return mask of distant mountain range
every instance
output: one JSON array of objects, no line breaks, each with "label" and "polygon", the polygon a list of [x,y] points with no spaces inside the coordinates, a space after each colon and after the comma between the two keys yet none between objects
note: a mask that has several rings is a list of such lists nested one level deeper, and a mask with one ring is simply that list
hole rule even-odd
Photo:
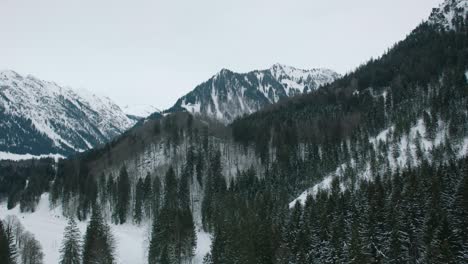
[{"label": "distant mountain range", "polygon": [[[155,113],[159,116],[160,110],[151,105],[127,105],[121,108],[108,97],[101,97],[84,90],[77,90],[60,86],[56,83],[42,80],[30,75],[24,76],[10,70],[0,72],[0,159],[17,159],[48,155],[56,155],[67,156],[73,153],[84,151],[106,142],[130,128],[138,121]],[[267,105],[277,102],[282,99],[311,91],[340,77],[336,72],[326,69],[303,70],[275,63],[270,69],[253,71],[248,73],[237,73],[224,69],[207,81],[199,85],[192,91],[178,100],[166,113],[184,111],[217,119],[225,123],[229,123],[239,116],[257,111]]]},{"label": "distant mountain range", "polygon": [[198,114],[211,117],[227,123],[231,122],[237,117],[255,112],[259,110],[267,105],[275,103],[285,98],[316,90],[321,86],[332,82],[341,76],[341,75],[330,69],[318,69],[304,70],[280,64],[275,64],[271,68],[264,70],[257,70],[246,73],[237,73],[224,69],[205,82],[199,85],[192,91],[179,99],[167,112],[187,111],[194,114]]},{"label": "distant mountain range", "polygon": [[123,112],[129,117],[138,120],[147,117],[153,113],[161,111],[156,107],[152,105],[146,104],[136,104],[134,105],[126,105],[122,107]]},{"label": "distant mountain range", "polygon": [[130,118],[109,98],[97,96],[85,90],[75,90],[60,86],[55,83],[41,80],[31,75],[23,76],[13,71],[0,71],[0,151],[5,157],[7,153],[36,155],[53,154],[68,155],[80,151],[84,151],[106,142],[131,127],[136,121]]}]

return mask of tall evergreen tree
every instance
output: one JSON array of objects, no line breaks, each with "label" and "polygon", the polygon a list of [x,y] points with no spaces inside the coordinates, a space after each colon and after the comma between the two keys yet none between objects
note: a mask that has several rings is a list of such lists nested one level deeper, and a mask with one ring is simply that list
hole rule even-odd
[{"label": "tall evergreen tree", "polygon": [[8,237],[2,221],[0,219],[0,260],[6,264],[11,264],[15,263],[15,258],[16,258],[14,249],[14,245],[11,240],[12,239]]},{"label": "tall evergreen tree", "polygon": [[114,264],[114,253],[115,249],[114,240],[113,236],[107,223],[104,222],[100,213],[100,210],[96,205],[93,209],[91,218],[87,228],[84,241],[83,252],[83,264]]},{"label": "tall evergreen tree", "polygon": [[193,256],[194,250],[196,243],[196,237],[194,223],[190,209],[186,203],[182,209],[180,198],[178,191],[187,189],[182,186],[178,186],[176,177],[172,166],[166,173],[165,181],[164,202],[162,207],[158,214],[153,217],[153,221],[151,237],[148,256],[148,263],[152,264],[161,263],[165,261],[169,261],[169,263],[185,263],[190,261]]},{"label": "tall evergreen tree", "polygon": [[134,210],[133,219],[136,224],[140,224],[142,220],[143,215],[144,195],[145,197],[144,189],[144,185],[142,179],[140,178],[137,183],[135,190],[135,197]]},{"label": "tall evergreen tree", "polygon": [[151,219],[152,213],[153,199],[153,190],[151,180],[151,175],[148,173],[145,178],[143,184],[143,208],[144,214],[146,218]]},{"label": "tall evergreen tree", "polygon": [[124,166],[123,166],[120,171],[117,183],[117,206],[116,211],[118,218],[118,222],[119,224],[123,224],[126,222],[128,211],[130,200],[130,183],[129,178],[126,167]]},{"label": "tall evergreen tree", "polygon": [[60,250],[61,255],[60,260],[60,264],[81,264],[81,235],[75,220],[71,217],[69,220],[64,232],[64,236],[61,249]]}]

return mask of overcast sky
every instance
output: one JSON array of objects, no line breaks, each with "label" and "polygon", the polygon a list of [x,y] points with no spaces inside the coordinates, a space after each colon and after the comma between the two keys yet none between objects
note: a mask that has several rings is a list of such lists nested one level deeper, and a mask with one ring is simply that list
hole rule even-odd
[{"label": "overcast sky", "polygon": [[121,105],[130,104],[151,104],[161,109],[171,106],[177,98],[188,92],[224,67],[239,72],[268,68],[277,62],[301,68],[325,67],[344,73],[373,57],[379,56],[393,44],[404,37],[430,14],[432,8],[437,6],[442,0],[275,0],[262,1],[248,0],[225,1],[221,0],[152,1],[130,0],[125,1],[109,0],[0,0],[0,69],[12,69],[21,74],[32,74],[39,78],[76,88],[84,88],[99,94],[108,96]]}]

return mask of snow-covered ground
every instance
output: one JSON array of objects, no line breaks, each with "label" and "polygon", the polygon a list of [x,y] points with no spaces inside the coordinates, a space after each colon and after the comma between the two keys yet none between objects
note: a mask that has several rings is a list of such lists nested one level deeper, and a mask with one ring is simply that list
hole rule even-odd
[{"label": "snow-covered ground", "polygon": [[144,118],[156,112],[161,112],[159,109],[152,105],[144,104],[138,104],[134,105],[126,105],[122,107],[122,111],[123,110],[125,114]]},{"label": "snow-covered ground", "polygon": [[[67,219],[62,215],[60,207],[50,208],[49,199],[49,194],[43,194],[37,207],[35,213],[21,213],[18,205],[11,210],[7,210],[6,202],[0,203],[0,219],[4,219],[7,215],[13,215],[17,216],[26,230],[34,234],[35,238],[41,243],[44,254],[44,264],[54,264],[59,262],[59,251],[62,241],[64,229],[67,223]],[[146,262],[148,239],[150,235],[150,230],[149,223],[138,226],[130,224],[118,225],[111,225],[112,232],[116,240],[116,251],[117,263],[126,264],[142,264]],[[202,231],[198,231],[196,255],[194,259],[194,264],[201,263],[205,254],[209,252],[211,243],[211,239],[210,235]],[[86,230],[87,222],[78,222],[78,226],[83,237]]]},{"label": "snow-covered ground", "polygon": [[62,158],[64,158],[65,157],[59,154],[47,154],[41,155],[21,154],[17,154],[8,152],[4,152],[0,151],[0,160],[11,160],[15,161],[22,160],[34,159],[47,158],[53,158],[56,160]]}]

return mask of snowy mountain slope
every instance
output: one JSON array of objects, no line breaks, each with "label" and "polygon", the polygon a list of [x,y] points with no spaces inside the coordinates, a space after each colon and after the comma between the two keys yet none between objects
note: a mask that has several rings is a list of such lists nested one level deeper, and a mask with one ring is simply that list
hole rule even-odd
[{"label": "snowy mountain slope", "polygon": [[236,117],[255,112],[268,105],[277,102],[281,99],[312,91],[323,85],[332,82],[341,76],[337,73],[328,69],[318,69],[304,70],[279,64],[275,64],[270,69],[253,71],[246,73],[236,73],[226,69],[222,70],[207,81],[199,85],[191,92],[180,98],[172,108],[167,111],[170,112],[185,110],[191,113],[200,114],[212,117],[227,123],[233,121]]},{"label": "snowy mountain slope", "polygon": [[[4,220],[7,215],[17,216],[21,223],[27,231],[31,232],[40,243],[43,249],[44,257],[44,263],[58,263],[60,256],[59,251],[61,247],[63,236],[63,232],[67,224],[67,218],[63,217],[61,207],[51,208],[48,194],[43,194],[40,200],[37,209],[34,213],[21,213],[18,206],[8,211],[6,203],[0,203],[0,220]],[[116,242],[117,263],[128,264],[126,263],[139,264],[146,263],[146,254],[148,243],[148,237],[150,233],[150,223],[143,223],[138,226],[130,224],[122,225],[115,225],[111,224],[111,230],[115,237]],[[211,241],[210,235],[200,230],[197,234],[197,248],[195,252],[194,263],[201,263],[205,254],[209,252]],[[83,237],[86,230],[87,221],[77,223]]]},{"label": "snowy mountain slope", "polygon": [[134,117],[137,118],[144,118],[156,112],[161,112],[159,109],[152,105],[144,104],[138,104],[136,105],[126,105],[122,107],[123,112],[128,116]]},{"label": "snowy mountain slope", "polygon": [[[435,138],[431,140],[426,137],[427,130],[422,119],[419,119],[415,126],[411,128],[409,134],[403,137],[392,144],[395,140],[392,135],[396,127],[392,126],[382,131],[376,137],[368,139],[378,153],[379,147],[382,143],[392,145],[387,151],[382,154],[388,162],[386,166],[382,166],[380,173],[384,174],[386,170],[394,172],[404,170],[407,166],[417,167],[419,162],[416,157],[418,156],[418,151],[422,149],[424,158],[429,161],[432,161],[434,152],[438,150],[435,149],[445,143],[444,135],[446,135],[448,128],[444,127],[439,131]],[[306,190],[290,203],[288,207],[293,208],[297,201],[304,205],[308,195],[316,196],[319,191],[324,190],[329,190],[333,179],[338,178],[342,180],[345,176],[347,164],[341,164],[334,172],[327,175],[319,182],[312,187]],[[370,176],[370,164],[366,160],[363,165],[358,166],[353,159],[350,163],[350,169],[356,170],[360,179],[372,180]],[[453,146],[456,159],[468,156],[468,137],[466,137]],[[397,158],[394,155],[396,147],[399,154]],[[342,183],[341,187],[344,191],[346,188]],[[359,166],[362,169],[357,169]]]},{"label": "snowy mountain slope", "polygon": [[447,30],[453,30],[459,22],[466,18],[468,14],[468,0],[445,0],[438,8],[434,8],[429,18],[429,23],[438,25],[441,28]]},{"label": "snowy mountain slope", "polygon": [[61,158],[65,158],[65,157],[59,154],[44,154],[40,155],[22,154],[17,154],[6,152],[1,152],[0,150],[0,160],[6,160],[17,161],[22,160],[37,159],[48,158],[52,158],[56,160]]},{"label": "snowy mountain slope", "polygon": [[[427,130],[421,117],[416,125],[411,128],[409,135],[398,141],[391,149],[386,157],[391,171],[395,172],[398,169],[403,170],[414,156],[416,156],[417,145],[421,144],[426,157],[431,161],[431,153],[435,148],[444,143],[444,134],[447,134],[448,128],[444,127],[432,141],[425,139],[418,143],[418,135],[425,137]],[[438,8],[434,8],[428,20],[429,24],[435,25],[444,30],[456,30],[457,23],[467,19],[468,15],[468,0],[445,0]],[[318,183],[306,190],[290,203],[288,207],[292,208],[298,202],[304,204],[308,195],[316,195],[319,190],[329,190],[334,177],[343,177],[343,173],[346,168],[345,163],[337,168],[335,172],[326,176]],[[381,141],[387,143],[392,141],[391,135],[395,128],[392,126],[379,133],[375,138],[371,138],[370,141],[378,151],[378,145]],[[461,158],[468,155],[468,138],[465,138],[454,146],[456,158]],[[365,168],[358,173],[361,178],[368,178],[369,170],[369,164],[366,164]],[[390,153],[397,146],[401,154],[396,160]],[[468,72],[465,72],[466,81],[468,82]],[[441,120],[437,123],[443,123]]]},{"label": "snowy mountain slope", "polygon": [[107,97],[100,97],[84,90],[74,90],[60,86],[55,83],[41,80],[29,75],[24,77],[13,71],[1,71],[0,79],[0,151],[18,154],[30,154],[34,155],[49,154],[56,154],[67,155],[76,151],[86,150],[103,143],[120,134],[133,125],[135,121],[128,118],[122,110]]}]

